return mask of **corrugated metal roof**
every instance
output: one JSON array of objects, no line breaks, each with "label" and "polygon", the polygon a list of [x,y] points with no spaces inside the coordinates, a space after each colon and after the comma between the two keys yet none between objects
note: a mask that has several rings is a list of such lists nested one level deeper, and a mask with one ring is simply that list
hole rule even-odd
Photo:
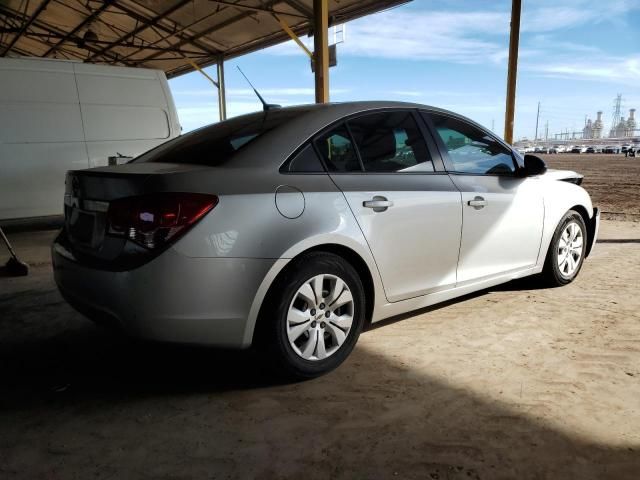
[{"label": "corrugated metal roof", "polygon": [[[82,1],[78,0],[45,0],[41,1],[3,0],[0,4],[0,56],[13,55],[72,59],[95,63],[163,69],[169,78],[193,70],[190,60],[201,66],[213,64],[222,58],[228,59],[289,40],[278,21],[280,17],[297,35],[306,35],[313,30],[312,11],[313,0],[177,0],[173,1],[141,0]],[[329,0],[330,24],[338,24],[410,1],[406,0]]]}]

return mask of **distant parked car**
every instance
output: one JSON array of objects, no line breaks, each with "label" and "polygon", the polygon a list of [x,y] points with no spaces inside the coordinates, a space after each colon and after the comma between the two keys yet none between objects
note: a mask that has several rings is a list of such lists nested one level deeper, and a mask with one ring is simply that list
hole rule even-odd
[{"label": "distant parked car", "polygon": [[[257,343],[262,361],[272,361],[291,377],[312,378],[335,368],[350,354],[365,324],[421,308],[528,275],[540,274],[549,285],[567,285],[577,276],[597,237],[599,215],[576,172],[548,170],[543,160],[530,154],[522,158],[513,148],[476,123],[451,112],[421,105],[390,102],[358,102],[290,107],[236,117],[178,137],[123,165],[68,172],[64,199],[66,224],[52,246],[54,278],[65,299],[85,315],[139,336],[157,340],[241,348]],[[572,306],[569,291],[565,307]]]},{"label": "distant parked car", "polygon": [[608,145],[603,149],[603,153],[610,154],[617,154],[621,153],[621,145]]},{"label": "distant parked car", "polygon": [[628,151],[628,149],[632,146],[629,144],[623,144],[621,148],[621,153],[624,153]]},{"label": "distant parked car", "polygon": [[579,154],[584,153],[587,151],[587,147],[585,146],[575,146],[571,149],[571,153],[577,153]]},{"label": "distant parked car", "polygon": [[586,147],[585,153],[602,153],[602,147],[600,146],[590,146]]}]

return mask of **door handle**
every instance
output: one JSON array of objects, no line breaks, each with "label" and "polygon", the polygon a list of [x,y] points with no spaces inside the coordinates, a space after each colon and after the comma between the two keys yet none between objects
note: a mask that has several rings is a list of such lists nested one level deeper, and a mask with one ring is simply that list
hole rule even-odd
[{"label": "door handle", "polygon": [[368,200],[363,202],[363,207],[368,208],[372,208],[376,212],[381,212],[386,211],[389,207],[393,206],[393,202],[382,196],[374,196],[373,200]]},{"label": "door handle", "polygon": [[468,205],[472,207],[477,210],[484,208],[488,203],[484,198],[480,196],[476,196],[473,200],[468,200]]}]

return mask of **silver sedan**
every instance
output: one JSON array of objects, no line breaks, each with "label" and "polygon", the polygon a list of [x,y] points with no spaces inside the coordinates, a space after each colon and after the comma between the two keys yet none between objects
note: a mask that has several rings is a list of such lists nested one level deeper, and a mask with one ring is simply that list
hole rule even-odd
[{"label": "silver sedan", "polygon": [[283,372],[298,378],[310,378],[335,368],[350,354],[364,325],[531,274],[556,287],[574,280],[596,239],[599,215],[581,184],[582,177],[574,172],[548,170],[541,158],[520,154],[484,128],[457,114],[424,105],[389,102],[359,102],[274,109],[242,116],[194,131],[164,144],[124,165],[68,172],[66,181],[65,226],[52,248],[55,279],[64,298],[90,318],[147,339],[238,348],[257,347]]}]

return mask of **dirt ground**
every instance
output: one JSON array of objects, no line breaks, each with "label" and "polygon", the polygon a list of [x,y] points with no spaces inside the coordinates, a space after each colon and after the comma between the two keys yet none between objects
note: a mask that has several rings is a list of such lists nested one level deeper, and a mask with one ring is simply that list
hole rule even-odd
[{"label": "dirt ground", "polygon": [[[263,369],[261,360],[250,352],[226,352],[143,343],[112,336],[75,313],[59,296],[52,280],[47,248],[53,237],[52,231],[12,234],[19,250],[34,267],[29,278],[0,278],[0,479],[221,479],[225,478],[448,479],[640,479],[640,238],[640,222],[603,220],[600,241],[575,283],[559,289],[538,289],[533,281],[519,281],[376,325],[363,334],[352,356],[337,371],[313,381],[283,385]],[[585,172],[597,202],[623,212],[639,208],[632,201],[597,187],[607,172],[588,170],[598,157],[548,159],[551,165]],[[617,181],[628,186],[633,181],[620,175]]]},{"label": "dirt ground", "polygon": [[603,211],[603,217],[615,220],[625,220],[640,221],[640,202],[637,197],[640,192],[640,157],[632,157],[626,158],[621,154],[559,154],[555,155],[541,155],[551,168],[573,170],[585,175],[583,186],[590,192],[594,204],[600,206]]}]

